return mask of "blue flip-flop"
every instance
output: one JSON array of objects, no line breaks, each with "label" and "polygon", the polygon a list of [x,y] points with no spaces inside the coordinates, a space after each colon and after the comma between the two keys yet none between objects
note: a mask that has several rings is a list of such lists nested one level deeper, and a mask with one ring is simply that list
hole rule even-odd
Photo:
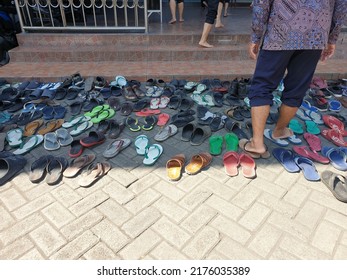
[{"label": "blue flip-flop", "polygon": [[327,153],[327,157],[328,157],[330,161],[332,166],[337,169],[343,171],[347,171],[347,165],[346,161],[347,157],[345,153],[341,150],[338,148],[332,148],[334,149],[330,149]]},{"label": "blue flip-flop", "polygon": [[265,129],[264,131],[264,135],[265,137],[273,142],[278,145],[282,147],[285,147],[289,145],[288,141],[281,139],[274,139],[272,136],[272,130],[270,129]]},{"label": "blue flip-flop", "polygon": [[295,157],[294,160],[295,162],[298,166],[303,172],[305,178],[309,181],[318,181],[320,180],[320,176],[316,169],[314,164],[310,159],[303,157],[302,157],[298,156],[300,157]]},{"label": "blue flip-flop", "polygon": [[329,104],[329,110],[335,112],[339,112],[341,110],[341,106],[342,106],[340,102],[337,100],[330,100],[328,104]]},{"label": "blue flip-flop", "polygon": [[300,169],[294,160],[294,153],[290,150],[282,148],[274,148],[272,152],[274,157],[278,160],[287,171],[291,173],[298,172],[300,171]]}]

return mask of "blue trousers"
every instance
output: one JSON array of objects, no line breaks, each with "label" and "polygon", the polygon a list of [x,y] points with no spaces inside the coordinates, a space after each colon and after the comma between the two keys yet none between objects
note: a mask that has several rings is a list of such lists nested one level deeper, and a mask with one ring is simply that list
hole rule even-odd
[{"label": "blue trousers", "polygon": [[287,70],[287,73],[284,79],[284,89],[281,99],[282,103],[290,107],[300,107],[306,92],[307,92],[321,54],[322,50],[287,50],[273,51],[260,49],[251,86],[248,95],[251,107],[258,106],[269,105],[273,105],[273,97],[272,92],[276,89]]}]

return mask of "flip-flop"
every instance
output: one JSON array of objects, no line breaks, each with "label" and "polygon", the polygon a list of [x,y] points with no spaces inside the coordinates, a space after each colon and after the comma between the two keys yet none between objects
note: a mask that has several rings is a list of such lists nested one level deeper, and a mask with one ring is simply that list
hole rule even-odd
[{"label": "flip-flop", "polygon": [[83,153],[84,147],[81,145],[80,140],[77,139],[75,140],[70,144],[70,148],[69,153],[68,153],[70,157],[74,158],[78,157]]},{"label": "flip-flop", "polygon": [[44,148],[48,151],[58,150],[60,147],[60,145],[57,139],[57,134],[55,132],[51,132],[44,135]]},{"label": "flip-flop", "polygon": [[298,109],[296,113],[296,116],[302,120],[304,121],[308,120],[312,120],[305,112],[303,109],[299,108]]},{"label": "flip-flop", "polygon": [[160,102],[160,98],[152,98],[150,102],[150,109],[158,109],[159,107]]},{"label": "flip-flop", "polygon": [[120,139],[112,141],[107,147],[105,151],[103,152],[103,156],[106,158],[110,158],[114,157],[121,151],[127,147],[131,144],[131,140],[126,138],[122,138],[124,139]]},{"label": "flip-flop", "polygon": [[145,124],[141,126],[142,129],[146,131],[152,130],[157,122],[157,117],[154,115],[150,116],[146,116],[144,120]]},{"label": "flip-flop", "polygon": [[46,173],[46,168],[49,163],[54,157],[51,155],[43,155],[38,159],[34,161],[31,165],[29,175],[29,179],[32,183],[36,183],[42,180]]},{"label": "flip-flop", "polygon": [[318,111],[310,110],[305,110],[305,112],[316,124],[320,124],[319,125],[324,123],[322,117],[322,116]]},{"label": "flip-flop", "polygon": [[281,139],[274,139],[272,136],[272,130],[270,129],[265,129],[264,132],[264,136],[268,139],[272,141],[274,143],[282,147],[285,147],[289,145],[288,141]]},{"label": "flip-flop", "polygon": [[287,149],[281,148],[274,148],[272,152],[273,155],[278,161],[287,171],[291,173],[298,172],[300,171],[299,167],[296,164],[294,160],[294,155],[292,151]]},{"label": "flip-flop", "polygon": [[321,151],[321,141],[319,137],[313,134],[309,133],[304,133],[304,137],[307,142],[309,146],[312,151]]},{"label": "flip-flop", "polygon": [[292,133],[299,134],[303,134],[304,132],[303,128],[301,124],[298,120],[294,119],[292,119],[291,121],[290,119],[289,125],[288,127],[294,132]]},{"label": "flip-flop", "polygon": [[163,148],[161,145],[157,144],[153,144],[145,149],[145,157],[143,161],[143,164],[146,165],[153,165],[158,159],[162,153],[163,152]]},{"label": "flip-flop", "polygon": [[65,128],[58,128],[60,129],[56,130],[57,140],[61,147],[62,146],[67,146],[71,144],[73,140],[73,138]]},{"label": "flip-flop", "polygon": [[224,139],[226,144],[226,150],[229,151],[237,151],[238,149],[239,139],[236,134],[231,132],[224,135]]},{"label": "flip-flop", "polygon": [[345,130],[345,127],[343,122],[335,117],[330,115],[325,115],[322,117],[325,125],[333,129],[338,130],[341,134],[343,136],[347,136],[347,130]]},{"label": "flip-flop", "polygon": [[340,112],[342,106],[341,102],[340,102],[337,100],[329,100],[328,102],[329,106],[328,107],[329,111],[338,112]]},{"label": "flip-flop", "polygon": [[145,135],[140,135],[136,137],[135,141],[134,145],[135,144],[136,151],[138,155],[145,155],[146,149],[149,145],[149,140],[147,136]]},{"label": "flip-flop", "polygon": [[170,117],[170,115],[165,113],[161,113],[160,115],[159,113],[157,125],[160,126],[164,126],[169,121]]},{"label": "flip-flop", "polygon": [[256,177],[256,165],[254,159],[250,156],[244,153],[242,153],[239,157],[239,163],[242,168],[242,173],[245,178],[247,178],[252,179]]},{"label": "flip-flop", "polygon": [[239,142],[239,147],[247,154],[251,156],[251,157],[256,159],[261,158],[266,159],[270,157],[271,157],[271,155],[269,151],[268,152],[267,147],[265,144],[266,150],[264,153],[260,153],[249,151],[246,146],[247,146],[247,144],[251,142],[250,140],[246,139],[240,139]]},{"label": "flip-flop", "polygon": [[48,163],[47,168],[46,183],[50,185],[54,185],[58,183],[61,179],[64,171],[68,165],[68,160],[63,157],[55,157]]},{"label": "flip-flop", "polygon": [[85,113],[84,115],[92,118],[96,116],[103,111],[108,109],[111,107],[107,104],[103,104],[105,105],[100,105],[93,107],[94,108],[90,111]]},{"label": "flip-flop", "polygon": [[319,173],[317,171],[313,162],[309,159],[305,157],[295,157],[294,160],[295,162],[298,166],[303,172],[305,178],[309,181],[319,181],[320,179]]},{"label": "flip-flop", "polygon": [[19,148],[12,153],[16,155],[21,155],[25,154],[29,152],[43,142],[43,136],[41,135],[35,135],[33,136],[27,137],[25,142],[22,142],[22,143]]},{"label": "flip-flop", "polygon": [[211,136],[211,129],[208,127],[196,127],[192,134],[190,141],[190,144],[193,145],[201,145],[205,140],[206,139]]},{"label": "flip-flop", "polygon": [[220,155],[222,151],[223,143],[223,137],[218,135],[214,135],[209,138],[209,140],[210,154],[215,155]]},{"label": "flip-flop", "polygon": [[347,147],[347,143],[344,139],[342,135],[338,130],[332,129],[325,129],[327,130],[322,130],[321,133],[322,136],[336,145],[342,147]]},{"label": "flip-flop", "polygon": [[160,129],[158,133],[154,136],[154,140],[158,141],[159,142],[163,141],[174,135],[178,132],[178,128],[175,125],[171,124],[167,126]]},{"label": "flip-flop", "polygon": [[107,174],[107,173],[112,167],[109,163],[105,162],[100,163],[99,161],[98,163],[94,164],[90,164],[87,171],[83,174],[78,182],[81,187],[89,187],[102,177]]},{"label": "flip-flop", "polygon": [[94,123],[99,123],[104,120],[112,118],[115,114],[115,111],[112,109],[106,109],[102,111],[101,111],[98,115],[94,116],[90,121]]},{"label": "flip-flop", "polygon": [[92,147],[96,145],[101,144],[106,141],[105,135],[97,132],[95,131],[90,131],[87,137],[85,137],[81,139],[80,140],[81,145],[85,147]]},{"label": "flip-flop", "polygon": [[62,126],[64,128],[69,128],[86,121],[89,121],[90,119],[90,117],[87,117],[83,115],[81,116],[76,116],[72,117],[69,121],[63,123]]},{"label": "flip-flop", "polygon": [[347,161],[346,163],[347,158],[346,154],[341,150],[336,148],[332,148],[334,149],[330,149],[327,153],[327,156],[329,159],[332,166],[337,169],[343,171],[347,171]]},{"label": "flip-flop", "polygon": [[23,136],[27,136],[25,137],[31,136],[36,133],[37,130],[43,125],[43,121],[42,119],[38,119],[38,120],[33,121],[29,123],[25,126]]},{"label": "flip-flop", "polygon": [[138,123],[138,119],[136,118],[134,118],[130,116],[126,118],[125,123],[127,127],[128,127],[130,131],[135,132],[139,131],[141,130],[141,126]]},{"label": "flip-flop", "polygon": [[71,161],[68,166],[63,173],[63,176],[69,178],[75,177],[83,168],[91,164],[95,159],[96,158],[94,154],[89,154],[81,157],[76,158]]},{"label": "flip-flop", "polygon": [[228,151],[230,152],[226,152],[223,156],[223,163],[225,172],[227,175],[232,177],[238,175],[239,156],[239,155],[237,152],[233,151]]},{"label": "flip-flop", "polygon": [[247,139],[248,137],[248,136],[244,131],[242,128],[240,123],[232,120],[231,119],[227,119],[224,126],[226,131],[231,132],[236,134],[239,139]]},{"label": "flip-flop", "polygon": [[322,181],[332,193],[336,199],[345,203],[347,203],[347,181],[346,177],[332,172],[330,171],[323,171],[322,176]]},{"label": "flip-flop", "polygon": [[298,145],[302,143],[302,140],[299,138],[294,134],[292,136],[285,138],[287,140],[291,143],[295,145]]},{"label": "flip-flop", "polygon": [[311,121],[305,121],[307,132],[313,134],[317,135],[320,134],[320,130],[318,126],[315,122]]},{"label": "flip-flop", "polygon": [[43,125],[37,132],[37,134],[41,135],[45,135],[47,133],[52,132],[57,129],[61,127],[64,122],[64,119],[59,119],[57,120],[51,120]]},{"label": "flip-flop", "polygon": [[315,161],[323,164],[327,164],[330,162],[328,158],[323,156],[319,154],[315,151],[311,151],[307,146],[294,146],[293,148],[294,152],[303,157],[305,157],[311,159]]},{"label": "flip-flop", "polygon": [[183,141],[188,141],[186,142],[190,141],[193,133],[196,128],[196,125],[193,123],[189,123],[185,125],[182,130],[181,139]]},{"label": "flip-flop", "polygon": [[182,174],[183,167],[185,163],[185,155],[183,154],[180,154],[173,156],[171,159],[167,161],[166,165],[167,177],[172,181],[176,181],[180,179]]},{"label": "flip-flop", "polygon": [[10,147],[14,148],[19,146],[22,144],[23,140],[22,141],[23,134],[23,130],[20,128],[14,128],[16,129],[9,130],[6,134],[6,139]]},{"label": "flip-flop", "polygon": [[91,128],[93,125],[94,124],[90,121],[84,121],[80,123],[79,123],[76,125],[75,125],[74,129],[70,131],[70,135],[72,136],[76,136],[79,135],[84,132]]}]

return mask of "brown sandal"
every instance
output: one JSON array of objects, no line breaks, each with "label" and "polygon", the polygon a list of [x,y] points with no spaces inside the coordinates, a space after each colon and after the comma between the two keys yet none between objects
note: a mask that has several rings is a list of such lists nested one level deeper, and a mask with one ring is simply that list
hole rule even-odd
[{"label": "brown sandal", "polygon": [[250,140],[246,139],[240,139],[239,142],[239,147],[247,154],[253,158],[257,159],[261,158],[266,159],[271,157],[271,155],[267,148],[266,144],[265,146],[266,150],[264,153],[259,153],[250,151],[246,149],[246,145],[251,142]]},{"label": "brown sandal", "polygon": [[34,135],[39,128],[40,127],[43,125],[43,120],[41,119],[37,119],[39,120],[35,120],[29,123],[25,126],[23,135],[27,137],[30,136]]},{"label": "brown sandal", "polygon": [[185,167],[185,172],[191,175],[197,174],[199,172],[210,164],[212,160],[212,156],[211,154],[207,152],[203,152],[196,155],[192,156],[190,163]]},{"label": "brown sandal", "polygon": [[179,154],[177,155],[176,155],[169,160],[167,161],[166,165],[167,175],[170,180],[175,181],[179,180],[181,176],[182,172],[182,169],[185,163],[185,155],[183,154]]},{"label": "brown sandal", "polygon": [[44,135],[50,132],[52,132],[61,127],[64,122],[64,119],[59,119],[55,120],[52,120],[46,123],[42,128],[37,131],[37,134]]}]

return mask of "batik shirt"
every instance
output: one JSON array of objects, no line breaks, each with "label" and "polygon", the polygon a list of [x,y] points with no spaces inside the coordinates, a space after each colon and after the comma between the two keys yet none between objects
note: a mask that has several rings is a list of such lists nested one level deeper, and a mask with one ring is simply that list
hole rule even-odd
[{"label": "batik shirt", "polygon": [[288,50],[311,49],[324,49],[327,44],[335,44],[338,38],[341,28],[345,22],[347,11],[347,0],[253,0],[252,43],[260,43],[263,37],[263,43],[262,48],[268,50]]}]

